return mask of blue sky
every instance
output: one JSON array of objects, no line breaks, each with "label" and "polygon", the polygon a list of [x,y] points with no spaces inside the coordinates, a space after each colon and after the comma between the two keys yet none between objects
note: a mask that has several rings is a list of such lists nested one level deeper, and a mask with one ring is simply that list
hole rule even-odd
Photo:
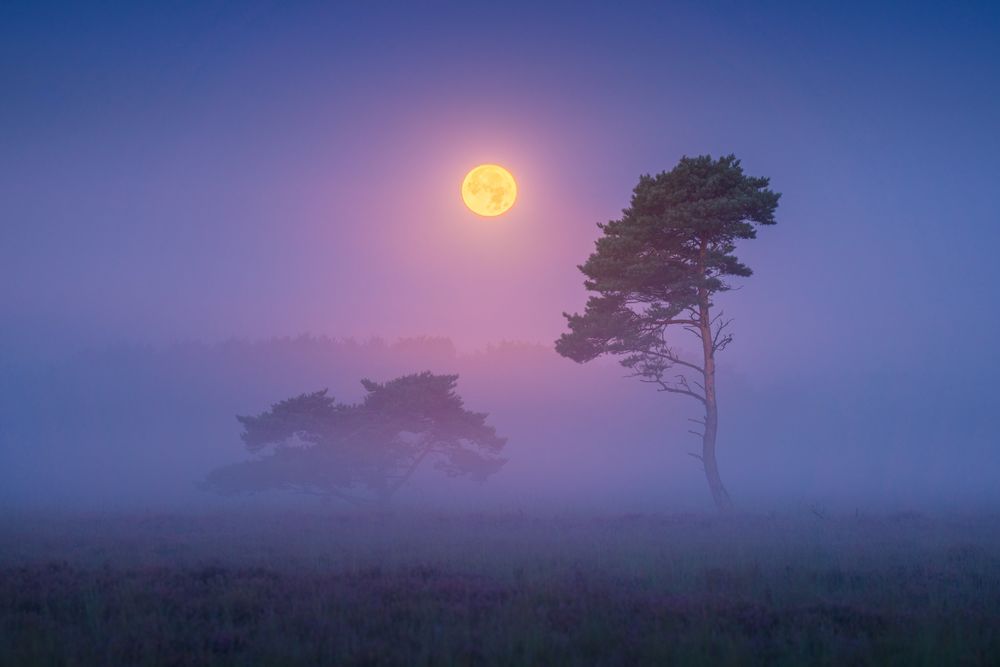
[{"label": "blue sky", "polygon": [[[987,373],[997,368],[997,184],[1000,167],[1000,12],[994,4],[737,3],[420,3],[281,3],[13,3],[0,6],[0,280],[1,346],[11,355],[119,340],[151,342],[310,333],[344,336],[431,334],[452,336],[465,349],[503,338],[550,342],[562,331],[561,311],[580,309],[585,297],[577,270],[598,234],[594,224],[619,214],[639,174],[670,169],[682,155],[737,153],[749,173],[768,176],[783,195],[777,224],[739,251],[756,274],[722,304],[736,319],[736,341],[725,362],[750,372],[836,372],[846,368],[948,368]],[[465,169],[484,161],[504,163],[518,178],[522,199],[492,227],[467,216],[456,193]]]}]

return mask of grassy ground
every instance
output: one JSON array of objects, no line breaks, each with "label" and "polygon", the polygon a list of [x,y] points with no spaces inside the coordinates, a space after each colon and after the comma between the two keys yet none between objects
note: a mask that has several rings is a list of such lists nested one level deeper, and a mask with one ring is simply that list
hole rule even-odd
[{"label": "grassy ground", "polygon": [[628,665],[637,664],[846,664],[901,665],[1000,664],[1000,519],[993,517],[927,519],[915,516],[834,519],[665,517],[370,516],[298,514],[126,517],[8,517],[0,520],[0,665],[380,664]]}]

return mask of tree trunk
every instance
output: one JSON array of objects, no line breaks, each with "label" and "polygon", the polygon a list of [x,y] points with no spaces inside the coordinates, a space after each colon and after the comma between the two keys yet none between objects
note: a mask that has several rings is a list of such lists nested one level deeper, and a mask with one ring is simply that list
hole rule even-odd
[{"label": "tree trunk", "polygon": [[[699,326],[700,336],[703,344],[705,416],[703,439],[702,460],[708,484],[717,508],[720,512],[727,513],[733,511],[733,503],[722,482],[716,458],[716,442],[718,430],[718,410],[715,381],[715,368],[714,357],[715,347],[712,330],[708,292],[702,287],[699,291]],[[702,257],[706,251],[706,244],[702,243]]]},{"label": "tree trunk", "polygon": [[709,402],[706,400],[706,410],[703,440],[702,459],[708,484],[717,508],[720,512],[727,513],[733,511],[733,503],[723,484],[718,468],[715,451],[718,426],[718,413],[717,406],[714,401],[714,391]]}]

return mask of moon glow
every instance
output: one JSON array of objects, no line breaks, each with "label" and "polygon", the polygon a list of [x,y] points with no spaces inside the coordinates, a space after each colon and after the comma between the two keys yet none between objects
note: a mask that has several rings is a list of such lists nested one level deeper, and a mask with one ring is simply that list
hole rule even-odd
[{"label": "moon glow", "polygon": [[494,164],[484,164],[473,168],[465,177],[462,186],[462,198],[469,209],[480,216],[493,217],[503,214],[514,204],[517,194],[517,185],[511,173],[501,166]]}]

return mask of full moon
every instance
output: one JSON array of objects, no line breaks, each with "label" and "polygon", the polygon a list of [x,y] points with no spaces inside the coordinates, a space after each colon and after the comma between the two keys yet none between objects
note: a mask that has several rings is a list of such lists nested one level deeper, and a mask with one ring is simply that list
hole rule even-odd
[{"label": "full moon", "polygon": [[516,182],[510,172],[497,164],[484,164],[475,167],[466,175],[462,185],[462,198],[469,209],[478,215],[492,217],[500,215],[507,211],[514,204],[517,194]]}]

